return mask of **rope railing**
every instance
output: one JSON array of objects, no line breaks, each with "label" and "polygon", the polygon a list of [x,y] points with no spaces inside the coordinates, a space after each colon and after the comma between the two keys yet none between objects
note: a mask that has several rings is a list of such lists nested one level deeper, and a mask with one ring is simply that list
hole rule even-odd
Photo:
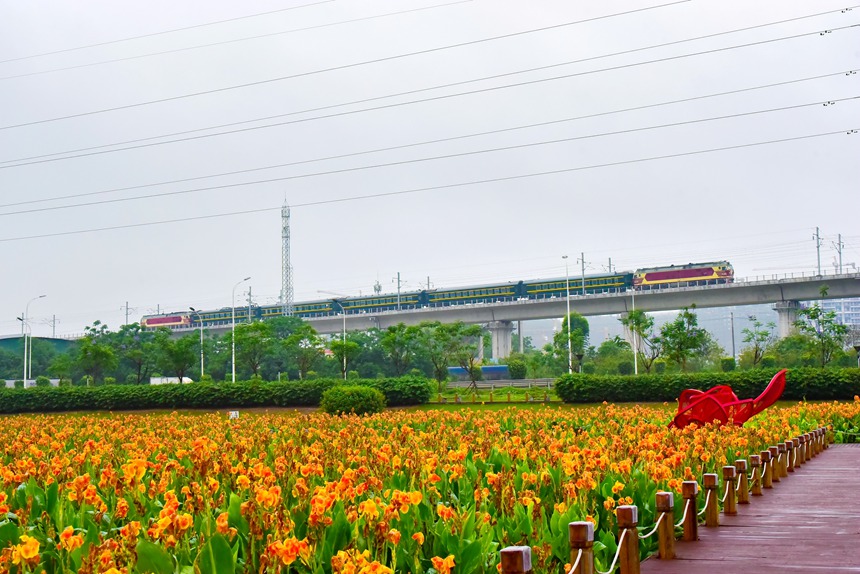
[{"label": "rope railing", "polygon": [[609,569],[605,572],[599,570],[595,570],[596,574],[611,574],[615,571],[615,567],[621,554],[622,550],[624,547],[624,540],[627,533],[627,529],[621,530],[621,533],[615,555]]},{"label": "rope railing", "polygon": [[649,538],[654,535],[657,531],[665,515],[666,514],[661,514],[653,528],[649,533],[645,534],[639,534],[639,539],[645,539]]},{"label": "rope railing", "polygon": [[680,521],[674,525],[677,528],[682,526],[686,520],[688,513],[689,510],[691,506],[691,500],[687,499],[682,517]]},{"label": "rope railing", "polygon": [[697,513],[697,516],[700,516],[704,515],[710,503],[711,497],[711,490],[708,490],[708,491],[703,509]]},{"label": "rope railing", "polygon": [[575,574],[581,562],[583,553],[583,549],[578,549],[577,555],[570,569],[566,574]]},{"label": "rope railing", "polygon": [[[829,446],[829,438],[826,428],[820,428],[753,455],[746,459],[736,460],[734,464],[721,467],[725,493],[719,497],[719,478],[717,474],[704,474],[702,479],[705,490],[704,508],[698,510],[699,485],[698,481],[684,481],[680,487],[685,503],[680,522],[674,523],[674,493],[659,491],[656,495],[656,520],[651,528],[642,527],[643,534],[638,526],[638,508],[632,505],[618,506],[615,511],[618,533],[618,546],[608,571],[602,572],[596,569],[594,554],[594,524],[586,521],[568,523],[571,565],[566,574],[614,574],[617,567],[621,574],[639,574],[639,541],[648,539],[656,535],[658,543],[657,557],[662,560],[674,559],[675,528],[682,528],[682,540],[694,542],[698,539],[699,518],[703,516],[705,527],[719,526],[719,516],[737,514],[738,504],[750,504],[750,495],[763,496],[762,488],[769,489],[777,482]],[[501,574],[532,574],[530,546],[510,546],[501,551]]]}]

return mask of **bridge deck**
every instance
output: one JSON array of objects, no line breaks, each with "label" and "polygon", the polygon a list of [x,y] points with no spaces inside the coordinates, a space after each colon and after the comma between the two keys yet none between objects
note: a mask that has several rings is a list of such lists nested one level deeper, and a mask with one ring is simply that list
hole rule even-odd
[{"label": "bridge deck", "polygon": [[820,572],[837,573],[860,572],[860,449],[860,445],[833,445],[768,490],[760,497],[753,497],[750,505],[739,505],[737,516],[720,515],[720,528],[699,528],[700,541],[676,544],[677,560],[663,561],[653,558],[641,563],[641,574],[727,574],[733,572],[753,572],[757,574],[771,574],[791,572]]}]

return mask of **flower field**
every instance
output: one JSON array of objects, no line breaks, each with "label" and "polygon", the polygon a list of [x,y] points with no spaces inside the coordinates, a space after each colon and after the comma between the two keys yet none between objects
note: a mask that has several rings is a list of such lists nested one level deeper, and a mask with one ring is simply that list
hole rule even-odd
[{"label": "flower field", "polygon": [[[561,572],[569,557],[566,524],[577,519],[595,522],[598,565],[605,569],[614,551],[614,507],[623,504],[639,505],[641,525],[654,524],[654,494],[658,489],[679,491],[681,483],[784,439],[835,420],[858,422],[860,401],[849,403],[803,404],[768,411],[743,428],[666,429],[670,413],[664,408],[603,406],[584,409],[556,408],[494,411],[391,411],[368,418],[289,414],[245,414],[233,421],[222,414],[13,416],[4,418],[0,438],[0,572],[201,572],[383,573],[388,572],[495,572],[500,548],[514,544],[532,545],[536,572]],[[642,542],[643,553],[652,551],[652,538]]]}]

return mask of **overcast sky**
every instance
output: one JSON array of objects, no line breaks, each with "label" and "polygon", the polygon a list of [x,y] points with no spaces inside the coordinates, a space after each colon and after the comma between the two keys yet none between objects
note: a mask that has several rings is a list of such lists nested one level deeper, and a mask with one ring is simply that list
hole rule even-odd
[{"label": "overcast sky", "polygon": [[[841,13],[846,4],[833,1],[617,0],[598,2],[562,0],[388,0],[116,1],[2,0],[0,6],[0,258],[3,272],[0,335],[20,332],[16,319],[30,298],[48,294],[30,307],[34,335],[51,335],[46,320],[56,314],[58,334],[77,333],[97,318],[118,328],[128,300],[132,321],[154,310],[229,307],[231,286],[249,274],[256,302],[276,302],[280,289],[280,206],[286,197],[291,205],[296,300],[324,298],[318,291],[369,294],[377,279],[388,292],[399,270],[406,289],[454,286],[564,275],[563,254],[573,263],[584,252],[589,274],[603,271],[610,257],[618,269],[728,258],[739,277],[813,270],[816,260],[812,232],[820,225],[824,239],[821,264],[832,271],[836,233],[845,235],[844,261],[860,264],[857,183],[860,172],[860,135],[844,133],[860,127],[860,101],[860,83],[860,45],[860,26],[860,7]],[[55,161],[63,152],[156,137],[71,155],[167,141],[159,136],[203,129],[167,140],[293,121],[286,125]],[[558,171],[552,174],[314,206],[301,204]],[[545,142],[752,112],[766,113],[555,143]],[[530,147],[319,175],[315,174],[524,144]],[[461,139],[271,169],[266,167],[455,137]],[[636,49],[826,12],[830,14],[651,49]],[[642,159],[830,133],[826,136],[633,163]],[[621,110],[785,82],[780,86],[626,112]],[[138,224],[267,209],[253,213],[148,226]],[[415,90],[420,92],[312,112],[295,113]],[[20,238],[122,226],[136,227],[49,237]],[[557,123],[475,137],[464,136],[546,122]],[[572,22],[661,5],[657,8],[575,24]],[[164,193],[243,183],[233,187],[170,195]],[[804,34],[796,38],[731,49],[724,48]],[[304,74],[233,90],[228,87]],[[136,187],[193,178],[188,182]]]}]

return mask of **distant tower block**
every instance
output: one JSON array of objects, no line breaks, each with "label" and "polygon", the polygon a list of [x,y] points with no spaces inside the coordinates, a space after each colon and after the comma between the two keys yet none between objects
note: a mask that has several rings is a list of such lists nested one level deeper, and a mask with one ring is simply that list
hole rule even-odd
[{"label": "distant tower block", "polygon": [[293,274],[290,257],[290,209],[285,200],[282,210],[282,284],[280,300],[283,315],[290,316],[294,314],[294,297]]}]

